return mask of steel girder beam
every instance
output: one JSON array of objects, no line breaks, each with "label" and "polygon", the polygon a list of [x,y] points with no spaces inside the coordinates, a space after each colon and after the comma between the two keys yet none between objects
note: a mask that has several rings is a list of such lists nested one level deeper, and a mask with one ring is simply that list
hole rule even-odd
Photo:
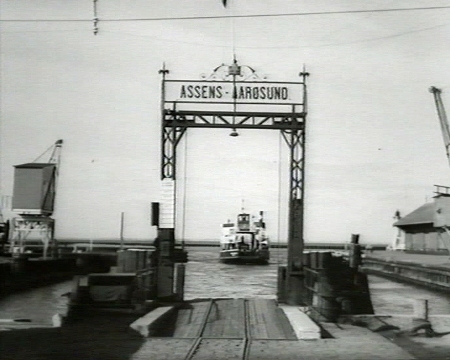
[{"label": "steel girder beam", "polygon": [[227,111],[206,111],[164,110],[163,127],[181,127],[222,128],[272,129],[287,130],[285,129],[299,130],[303,129],[303,120],[306,115],[305,113],[289,112],[268,113],[262,112],[245,112],[241,111],[237,112]]},{"label": "steel girder beam", "polygon": [[[165,178],[176,179],[176,147],[187,129],[188,128],[219,128],[242,129],[273,129],[294,134],[290,145],[297,152],[298,145],[301,141],[297,134],[303,134],[305,113],[268,113],[246,112],[217,112],[183,111],[166,110],[163,112],[162,137],[162,160],[161,179]],[[302,159],[298,160],[294,157],[295,166],[291,166],[295,174],[291,175],[294,180],[293,184],[297,190],[299,184],[300,168]]]}]

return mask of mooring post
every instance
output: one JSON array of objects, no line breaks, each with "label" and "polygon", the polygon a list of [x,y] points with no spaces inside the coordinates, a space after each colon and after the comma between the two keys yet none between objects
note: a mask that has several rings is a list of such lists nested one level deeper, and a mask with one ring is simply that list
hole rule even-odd
[{"label": "mooring post", "polygon": [[411,333],[416,333],[423,329],[427,337],[432,337],[436,335],[432,327],[432,325],[428,318],[428,299],[414,299],[414,315],[412,319],[412,326]]},{"label": "mooring post", "polygon": [[277,290],[277,298],[279,303],[286,303],[286,291],[287,283],[286,285],[287,273],[287,267],[285,266],[279,266],[278,269],[277,278],[278,280],[277,285],[278,283]]},{"label": "mooring post", "polygon": [[174,228],[158,228],[158,238],[157,250],[158,254],[157,271],[157,298],[164,298],[174,296],[174,282],[173,284],[174,276],[174,245],[175,241],[174,236]]},{"label": "mooring post", "polygon": [[418,319],[427,320],[428,320],[428,300],[426,299],[415,299],[414,302],[414,318]]},{"label": "mooring post", "polygon": [[351,241],[349,251],[349,266],[356,271],[358,270],[359,264],[360,266],[362,262],[361,251],[361,247],[359,244],[359,234],[352,234],[351,239]]},{"label": "mooring post", "polygon": [[179,302],[184,300],[184,294],[185,274],[185,264],[177,263],[179,264],[175,264],[176,279],[175,288],[175,292],[176,298]]}]

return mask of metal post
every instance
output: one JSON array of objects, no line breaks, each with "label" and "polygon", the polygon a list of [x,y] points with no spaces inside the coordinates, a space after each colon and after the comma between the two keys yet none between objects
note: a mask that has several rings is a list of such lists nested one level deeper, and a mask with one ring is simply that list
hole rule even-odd
[{"label": "metal post", "polygon": [[120,249],[123,249],[124,247],[124,238],[123,233],[124,235],[124,212],[121,212],[121,217],[120,234]]},{"label": "metal post", "polygon": [[[289,207],[288,262],[287,266],[286,299],[287,303],[294,305],[299,305],[304,303],[305,292],[304,285],[304,275],[302,270],[304,239],[303,241],[304,219],[304,194],[305,154],[305,150],[306,114],[303,119],[303,129],[299,130],[296,126],[298,121],[296,117],[292,116],[292,128],[289,132],[291,137],[284,136],[286,141],[290,147],[290,188]],[[299,74],[303,81],[303,113],[307,114],[307,103],[306,78],[310,74],[304,71]],[[291,111],[295,114],[295,105]]]},{"label": "metal post", "polygon": [[[165,63],[159,72],[162,76],[161,93],[161,175],[161,180],[170,179],[173,183],[173,189],[169,187],[169,194],[173,207],[172,221],[167,224],[159,218],[158,225],[158,252],[157,275],[157,298],[163,298],[172,297],[174,294],[174,263],[173,258],[175,239],[175,200],[176,192],[175,188],[176,170],[176,146],[183,133],[178,137],[177,127],[173,125],[166,126],[165,89],[166,75],[170,72],[165,68]],[[165,206],[167,199],[161,203],[161,211],[159,215],[164,212]]]}]

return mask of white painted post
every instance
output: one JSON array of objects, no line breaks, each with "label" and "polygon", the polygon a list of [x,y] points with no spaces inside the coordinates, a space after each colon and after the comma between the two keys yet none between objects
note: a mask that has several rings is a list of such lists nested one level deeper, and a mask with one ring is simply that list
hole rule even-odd
[{"label": "white painted post", "polygon": [[120,232],[120,249],[122,249],[123,251],[124,245],[124,235],[123,237],[124,231],[124,212],[121,212]]}]

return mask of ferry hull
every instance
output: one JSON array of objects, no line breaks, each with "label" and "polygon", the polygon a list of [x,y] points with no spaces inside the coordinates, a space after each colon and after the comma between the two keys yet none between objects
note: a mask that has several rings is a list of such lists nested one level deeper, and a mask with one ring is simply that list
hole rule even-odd
[{"label": "ferry hull", "polygon": [[270,256],[268,251],[253,251],[231,250],[222,250],[220,254],[219,260],[223,263],[238,264],[268,264]]}]

